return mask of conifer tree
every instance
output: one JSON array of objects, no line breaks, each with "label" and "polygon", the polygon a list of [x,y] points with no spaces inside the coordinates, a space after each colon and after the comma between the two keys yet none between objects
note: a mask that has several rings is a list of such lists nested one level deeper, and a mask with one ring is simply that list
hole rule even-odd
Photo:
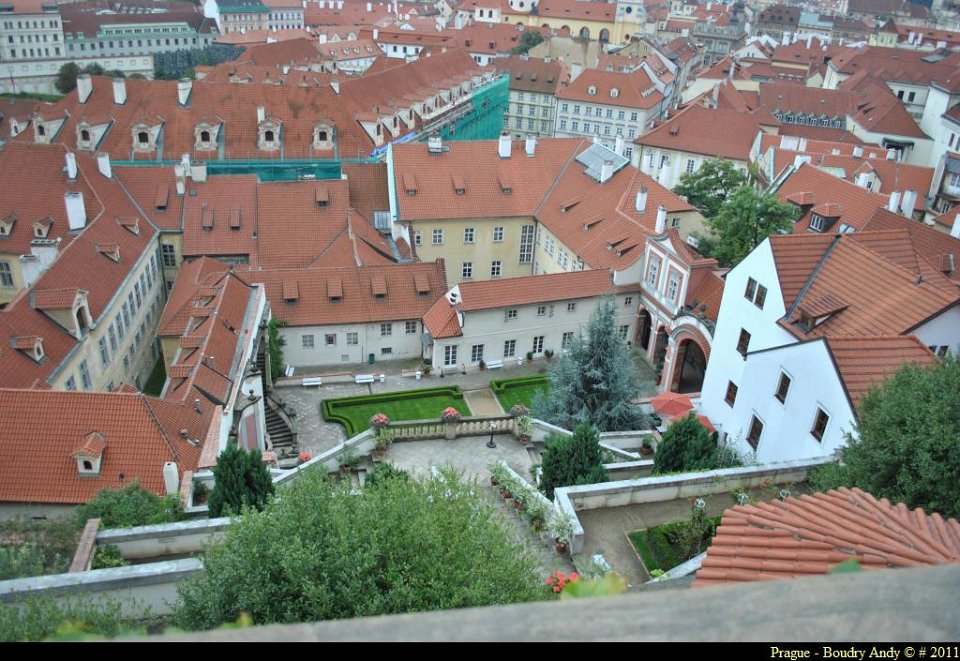
[{"label": "conifer tree", "polygon": [[208,500],[209,516],[215,517],[239,514],[245,505],[259,510],[263,509],[274,489],[270,474],[263,462],[261,452],[257,449],[252,449],[248,452],[234,445],[230,445],[220,455],[214,469],[215,485]]}]

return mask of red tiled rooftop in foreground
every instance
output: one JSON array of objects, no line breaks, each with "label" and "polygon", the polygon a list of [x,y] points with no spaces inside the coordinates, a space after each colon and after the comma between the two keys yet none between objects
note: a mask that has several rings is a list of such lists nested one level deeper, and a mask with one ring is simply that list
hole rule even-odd
[{"label": "red tiled rooftop in foreground", "polygon": [[960,562],[960,523],[920,509],[911,510],[903,503],[895,505],[857,489],[840,488],[829,492],[788,498],[784,501],[735,506],[725,511],[722,520],[693,585],[697,587],[734,582],[791,578],[829,573],[833,567],[847,560],[856,560],[866,570],[944,564]]}]

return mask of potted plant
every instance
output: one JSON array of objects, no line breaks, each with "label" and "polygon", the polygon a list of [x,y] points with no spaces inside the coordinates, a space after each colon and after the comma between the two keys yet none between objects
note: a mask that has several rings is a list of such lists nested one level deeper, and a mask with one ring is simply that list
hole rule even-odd
[{"label": "potted plant", "polygon": [[506,484],[508,477],[505,467],[498,461],[490,464],[489,469],[491,486],[497,486],[501,484]]},{"label": "potted plant", "polygon": [[480,370],[484,370],[486,369],[486,365],[485,361],[481,359],[478,364]]},{"label": "potted plant", "polygon": [[458,424],[461,418],[460,412],[455,407],[448,407],[441,413],[441,419],[444,424],[445,438],[448,440],[452,440],[456,438],[456,432]]},{"label": "potted plant", "polygon": [[374,435],[375,447],[373,455],[375,460],[382,460],[386,454],[387,449],[392,442],[392,438],[389,430],[385,427],[380,427],[375,430]]},{"label": "potted plant", "polygon": [[570,541],[573,533],[573,522],[570,516],[564,512],[554,509],[548,522],[549,530],[554,539],[555,545],[555,549],[558,554],[565,554],[568,550]]},{"label": "potted plant", "polygon": [[532,418],[528,415],[522,415],[516,419],[516,429],[517,439],[521,446],[525,446],[528,445],[532,438],[533,424]]},{"label": "potted plant", "polygon": [[534,496],[530,498],[526,504],[526,514],[530,521],[534,531],[539,532],[543,530],[545,523],[545,519],[547,511],[547,504],[541,499]]},{"label": "potted plant", "polygon": [[645,436],[643,440],[640,449],[640,454],[643,455],[648,456],[654,453],[654,450],[651,443],[649,436]]},{"label": "potted plant", "polygon": [[533,361],[533,357],[534,355],[532,351],[528,351],[526,354],[526,358],[528,362],[532,362]]},{"label": "potted plant", "polygon": [[377,413],[371,416],[369,423],[372,430],[378,430],[389,425],[390,422],[388,417],[382,413]]},{"label": "potted plant", "polygon": [[200,481],[193,482],[193,504],[196,505],[202,504],[206,502],[209,495],[209,489],[205,483]]},{"label": "potted plant", "polygon": [[358,466],[360,462],[360,457],[350,452],[348,452],[339,458],[340,469],[343,474],[348,474],[354,471]]},{"label": "potted plant", "polygon": [[514,506],[518,513],[522,513],[524,511],[526,503],[530,496],[528,491],[518,485],[518,487],[515,491],[514,496]]},{"label": "potted plant", "polygon": [[308,462],[313,458],[311,453],[305,451],[301,451],[298,457],[298,466]]},{"label": "potted plant", "polygon": [[425,376],[429,376],[432,370],[432,366],[428,364],[423,366],[421,370],[424,377]]},{"label": "potted plant", "polygon": [[548,348],[544,351],[544,355],[547,360],[550,361],[554,355],[554,351],[553,350]]}]

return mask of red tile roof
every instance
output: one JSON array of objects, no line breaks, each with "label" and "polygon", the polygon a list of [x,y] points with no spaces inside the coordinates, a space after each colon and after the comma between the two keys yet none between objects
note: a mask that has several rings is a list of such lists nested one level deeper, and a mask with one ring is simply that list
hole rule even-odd
[{"label": "red tile roof", "polygon": [[[862,71],[872,76],[896,82],[925,86],[934,83],[952,85],[957,82],[960,65],[960,54],[948,51],[945,58],[933,62],[929,61],[930,51],[898,48],[893,49],[873,46],[864,46],[855,50],[851,49],[834,57],[829,66],[842,74],[853,76]],[[906,29],[918,31],[912,26]]]},{"label": "red tile roof", "polygon": [[212,292],[202,292],[207,295],[200,295],[205,282],[216,282],[229,267],[225,264],[207,257],[202,258],[185,262],[181,265],[173,287],[170,292],[157,329],[157,336],[180,336],[185,332],[195,300],[205,300],[212,296]]},{"label": "red tile roof", "polygon": [[864,231],[891,230],[905,230],[910,234],[912,244],[918,256],[926,261],[927,268],[921,263],[918,268],[928,276],[929,269],[938,271],[956,283],[960,285],[960,239],[939,231],[925,224],[911,221],[897,214],[882,209],[876,211],[863,226]]},{"label": "red tile roof", "polygon": [[242,63],[250,63],[261,66],[272,66],[302,64],[308,64],[319,60],[318,44],[316,39],[305,37],[268,43],[246,49],[235,62]]},{"label": "red tile roof", "polygon": [[[599,2],[591,2],[584,0],[541,0],[537,5],[537,15],[544,17],[610,23],[616,19],[616,6],[609,3]],[[528,15],[524,13],[512,10],[507,3],[503,3],[502,10],[504,14]]]},{"label": "red tile roof", "polygon": [[788,498],[784,501],[736,506],[726,510],[694,583],[694,587],[733,582],[790,578],[829,573],[837,564],[853,559],[866,569],[909,567],[960,562],[960,524],[954,519],[944,519],[938,514],[928,514],[921,509],[910,510],[903,504],[893,505],[885,499],[878,499],[858,489],[841,488],[829,492]]},{"label": "red tile roof", "polygon": [[[706,155],[712,157],[737,160],[746,162],[749,158],[751,146],[761,129],[759,120],[752,114],[730,110],[710,109],[692,104],[671,118],[637,138],[634,142],[640,145]],[[723,131],[715,130],[722,125]]]},{"label": "red tile roof", "polygon": [[929,365],[935,361],[934,355],[915,335],[903,336],[843,337],[830,337],[827,343],[846,391],[854,408],[858,408],[862,400],[873,388],[892,376],[905,364]]},{"label": "red tile roof", "polygon": [[[558,99],[623,107],[631,109],[649,109],[664,101],[663,94],[657,90],[655,84],[641,68],[631,73],[600,71],[593,69],[586,69],[564,89],[555,94]],[[595,94],[590,93],[591,88],[595,88]],[[580,2],[574,4],[586,4]]]},{"label": "red tile roof", "polygon": [[551,302],[596,297],[609,292],[613,286],[611,274],[605,270],[590,270],[483,281],[462,282],[458,285],[461,299],[460,309],[464,312],[518,305],[527,305],[542,302]]},{"label": "red tile roof", "polygon": [[[802,193],[812,193],[811,205],[821,205],[829,203],[840,204],[840,217],[832,231],[837,231],[842,223],[857,230],[861,229],[877,209],[886,207],[888,196],[870,192],[850,182],[822,171],[809,164],[803,164],[782,182],[776,192],[781,201],[788,201],[792,197]],[[809,229],[810,214],[807,210],[796,225],[796,232]]]},{"label": "red tile roof", "polygon": [[509,72],[510,76],[509,86],[511,90],[554,95],[570,83],[570,72],[562,60],[552,59],[548,62],[541,58],[525,57],[514,55],[501,59],[496,62],[498,71]]}]

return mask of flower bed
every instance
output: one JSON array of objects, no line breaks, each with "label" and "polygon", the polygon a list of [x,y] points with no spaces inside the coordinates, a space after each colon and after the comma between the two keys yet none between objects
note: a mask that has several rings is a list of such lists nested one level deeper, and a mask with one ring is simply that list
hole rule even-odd
[{"label": "flower bed", "polygon": [[323,400],[321,407],[322,415],[326,421],[339,423],[344,426],[347,436],[351,437],[369,428],[372,416],[378,413],[385,414],[392,423],[411,420],[436,420],[439,412],[448,407],[453,407],[466,417],[471,414],[459,387],[439,387],[416,390],[374,394]]}]

